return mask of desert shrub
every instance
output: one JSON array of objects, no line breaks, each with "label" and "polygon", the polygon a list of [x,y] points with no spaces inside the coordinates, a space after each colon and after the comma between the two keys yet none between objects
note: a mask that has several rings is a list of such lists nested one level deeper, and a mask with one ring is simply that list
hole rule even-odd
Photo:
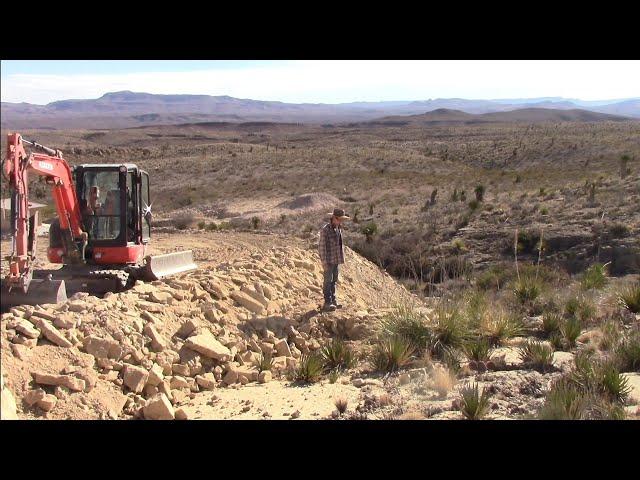
[{"label": "desert shrub", "polygon": [[581,332],[581,323],[580,319],[572,316],[565,320],[560,327],[560,331],[564,340],[569,348],[573,348],[576,344],[576,340]]},{"label": "desert shrub", "polygon": [[603,335],[599,345],[599,348],[606,351],[613,349],[617,345],[620,340],[621,335],[621,331],[618,323],[612,320],[607,320],[599,327]]},{"label": "desert shrub", "polygon": [[459,350],[455,348],[449,347],[441,347],[440,357],[441,361],[445,364],[449,371],[454,374],[458,374],[461,370],[461,362]]},{"label": "desert shrub", "polygon": [[595,306],[592,300],[584,296],[580,295],[569,299],[568,299],[564,306],[564,312],[567,317],[575,317],[583,323],[587,322],[595,316],[596,310]]},{"label": "desert shrub", "polygon": [[331,384],[335,384],[338,379],[340,374],[339,369],[334,369],[332,370],[331,370],[328,376],[329,380]]},{"label": "desert shrub", "polygon": [[258,229],[259,226],[261,221],[259,217],[252,217],[251,219],[251,223],[254,230],[257,229]]},{"label": "desert shrub", "polygon": [[618,294],[619,303],[625,308],[629,310],[634,313],[640,313],[640,282],[632,284],[622,288]]},{"label": "desert shrub", "polygon": [[477,202],[482,202],[484,198],[485,189],[484,185],[477,185],[474,190]]},{"label": "desert shrub", "polygon": [[544,404],[538,413],[538,418],[546,420],[580,420],[586,417],[589,402],[586,394],[573,383],[564,378],[562,378],[553,384],[546,396]]},{"label": "desert shrub", "polygon": [[521,304],[531,303],[539,297],[543,290],[543,283],[541,279],[531,275],[527,274],[519,276],[521,277],[514,281],[513,291],[516,298]]},{"label": "desert shrub", "polygon": [[601,289],[606,285],[608,281],[606,273],[606,267],[599,263],[597,263],[590,266],[583,274],[580,281],[581,287],[583,290],[596,289]]},{"label": "desert shrub", "polygon": [[545,343],[533,340],[528,340],[520,348],[519,355],[525,365],[536,370],[543,372],[550,371],[553,367],[553,348]]},{"label": "desert shrub", "polygon": [[206,222],[204,221],[202,221],[198,223],[198,228],[202,230],[203,229],[205,228],[206,224]]},{"label": "desert shrub", "polygon": [[360,230],[360,231],[366,238],[368,242],[372,242],[371,241],[373,237],[378,231],[378,227],[376,223],[372,221],[364,225]]},{"label": "desert shrub", "polygon": [[427,324],[425,317],[421,315],[413,308],[409,305],[399,304],[381,320],[381,329],[385,335],[394,336],[402,336],[408,340],[417,353],[421,353],[430,345],[432,336],[431,330]]},{"label": "desert shrub", "polygon": [[401,336],[392,336],[379,339],[375,344],[371,356],[371,363],[377,371],[390,372],[397,370],[407,365],[410,361],[411,356],[413,352],[413,348],[409,340]]},{"label": "desert shrub", "polygon": [[491,354],[492,349],[489,342],[486,338],[478,337],[473,339],[466,342],[463,348],[466,355],[468,359],[473,361],[480,362],[486,362],[490,360]]},{"label": "desert shrub", "polygon": [[467,249],[463,240],[461,239],[456,239],[452,242],[452,246],[453,250],[457,253],[460,253],[466,251]]},{"label": "desert shrub", "polygon": [[465,343],[469,335],[468,326],[463,314],[458,305],[439,305],[436,309],[436,322],[431,339],[431,352],[437,357],[441,357],[445,348],[461,348]]},{"label": "desert shrub", "polygon": [[352,368],[355,364],[355,357],[350,347],[342,340],[338,338],[334,338],[329,342],[324,345],[321,349],[321,353],[324,363],[325,368],[334,369],[347,369]]},{"label": "desert shrub", "polygon": [[478,420],[483,418],[489,410],[489,400],[490,396],[487,389],[483,389],[481,394],[477,382],[472,385],[465,385],[460,391],[461,395],[460,408],[461,413],[469,420]]},{"label": "desert shrub", "polygon": [[614,361],[616,366],[623,372],[640,372],[640,333],[636,332],[621,340],[616,346],[614,354]]},{"label": "desert shrub", "polygon": [[619,238],[626,237],[629,233],[629,229],[625,224],[619,223],[615,223],[611,225],[610,225],[608,229],[609,234],[614,238]]},{"label": "desert shrub", "polygon": [[206,230],[209,231],[214,231],[218,229],[218,227],[216,223],[212,222],[206,226]]},{"label": "desert shrub", "polygon": [[272,369],[274,362],[272,357],[271,354],[266,354],[261,353],[258,358],[257,368],[259,372],[270,370]]},{"label": "desert shrub", "polygon": [[480,202],[477,200],[471,200],[468,204],[469,209],[473,212],[474,211],[478,209],[480,205]]},{"label": "desert shrub", "polygon": [[493,265],[488,269],[481,273],[476,278],[476,286],[484,290],[494,289],[499,290],[503,285],[507,283],[514,273],[503,265],[497,265]]},{"label": "desert shrub", "polygon": [[540,214],[543,215],[548,215],[549,213],[549,211],[547,207],[542,207],[540,210]]},{"label": "desert shrub", "polygon": [[562,316],[559,313],[549,312],[544,314],[542,319],[543,323],[542,328],[544,333],[548,337],[555,333],[560,332],[560,328],[562,324],[563,320]]},{"label": "desert shrub", "polygon": [[520,318],[508,312],[501,309],[492,309],[491,314],[486,317],[481,327],[480,332],[488,341],[491,346],[495,346],[502,345],[506,340],[524,334],[524,329]]},{"label": "desert shrub", "polygon": [[192,224],[194,217],[192,213],[185,212],[187,213],[181,213],[173,217],[172,220],[173,225],[179,230],[184,230],[188,228]]},{"label": "desert shrub", "polygon": [[604,396],[611,400],[623,403],[626,399],[631,391],[631,388],[628,384],[628,379],[620,374],[618,369],[613,362],[607,362],[600,364],[597,370],[599,387]]},{"label": "desert shrub", "polygon": [[316,382],[320,377],[324,369],[324,363],[321,355],[315,354],[303,354],[300,359],[297,367],[293,371],[292,377],[293,381],[312,383]]}]

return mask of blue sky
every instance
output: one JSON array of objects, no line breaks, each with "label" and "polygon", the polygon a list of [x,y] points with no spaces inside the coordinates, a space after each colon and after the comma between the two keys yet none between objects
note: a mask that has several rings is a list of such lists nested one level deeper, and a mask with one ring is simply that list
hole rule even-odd
[{"label": "blue sky", "polygon": [[96,98],[110,91],[127,90],[149,93],[227,95],[235,97],[301,103],[337,103],[357,101],[424,100],[432,98],[457,98],[480,99],[550,97],[578,98],[584,100],[616,99],[640,96],[640,61],[634,61],[393,61],[182,61],[1,61],[1,101],[43,104],[62,99]]}]

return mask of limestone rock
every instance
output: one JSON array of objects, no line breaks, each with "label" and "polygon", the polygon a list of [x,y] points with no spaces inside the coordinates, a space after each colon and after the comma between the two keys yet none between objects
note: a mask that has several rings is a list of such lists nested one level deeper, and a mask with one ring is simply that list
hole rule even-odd
[{"label": "limestone rock", "polygon": [[119,359],[123,353],[120,345],[117,341],[98,337],[91,335],[84,338],[83,344],[85,351],[98,359],[102,358]]},{"label": "limestone rock", "polygon": [[265,306],[261,303],[245,293],[240,291],[235,291],[231,293],[231,298],[236,301],[240,305],[254,313],[258,314],[262,314],[264,312]]},{"label": "limestone rock", "polygon": [[58,400],[56,396],[51,394],[46,394],[43,398],[37,401],[36,405],[46,412],[48,412],[52,410],[55,406]]},{"label": "limestone rock", "polygon": [[129,364],[127,364],[124,369],[124,374],[123,379],[124,385],[128,387],[132,391],[136,393],[141,393],[145,386],[149,377],[149,372],[145,369],[141,367],[136,366]]},{"label": "limestone rock", "polygon": [[60,385],[68,388],[73,391],[84,391],[86,386],[85,381],[76,377],[67,375],[59,375],[47,374],[40,372],[32,372],[35,383],[39,384],[59,386]]},{"label": "limestone rock", "polygon": [[185,341],[185,346],[207,357],[223,362],[231,360],[231,352],[227,347],[223,345],[215,338],[211,334],[203,334],[190,337]]},{"label": "limestone rock", "polygon": [[152,324],[147,324],[144,328],[144,333],[148,335],[151,339],[152,343],[151,344],[152,348],[157,351],[163,351],[166,347],[166,340],[160,335]]},{"label": "limestone rock", "polygon": [[144,418],[154,420],[171,420],[175,418],[175,413],[172,405],[167,397],[164,393],[160,393],[148,400],[143,410]]},{"label": "limestone rock", "polygon": [[282,356],[291,357],[292,355],[290,348],[286,340],[287,339],[281,339],[274,344],[274,348],[275,348],[278,356]]},{"label": "limestone rock", "polygon": [[48,322],[44,320],[39,320],[37,323],[38,328],[41,330],[44,337],[56,345],[67,348],[69,348],[74,345],[65,337],[52,325]]}]

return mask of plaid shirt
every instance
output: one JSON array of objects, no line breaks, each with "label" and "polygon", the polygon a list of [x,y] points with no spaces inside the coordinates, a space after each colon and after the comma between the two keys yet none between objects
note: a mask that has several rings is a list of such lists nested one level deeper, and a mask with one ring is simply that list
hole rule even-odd
[{"label": "plaid shirt", "polygon": [[344,257],[342,237],[342,233],[340,228],[333,228],[329,222],[319,231],[319,251],[320,259],[323,265],[332,265],[344,263]]}]

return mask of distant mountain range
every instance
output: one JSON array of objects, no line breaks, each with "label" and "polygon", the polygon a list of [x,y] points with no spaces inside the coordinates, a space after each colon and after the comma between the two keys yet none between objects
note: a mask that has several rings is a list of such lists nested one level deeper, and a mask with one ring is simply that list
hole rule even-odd
[{"label": "distant mountain range", "polygon": [[[472,100],[462,99],[432,99],[421,101],[356,102],[337,104],[298,104],[233,98],[228,96],[186,95],[162,95],[121,91],[106,94],[97,99],[56,101],[45,105],[1,102],[1,128],[6,129],[51,129],[74,128],[82,129],[119,128],[204,122],[265,122],[322,123],[364,122],[389,116],[408,115],[420,115],[442,109],[469,114],[488,114],[518,110],[548,109],[573,112],[564,117],[559,115],[557,121],[568,121],[561,118],[580,118],[585,116],[574,113],[579,110],[640,119],[640,98],[600,101],[585,101],[555,97],[527,99]],[[600,120],[613,120],[603,116]],[[531,117],[531,111],[523,116]]]}]

